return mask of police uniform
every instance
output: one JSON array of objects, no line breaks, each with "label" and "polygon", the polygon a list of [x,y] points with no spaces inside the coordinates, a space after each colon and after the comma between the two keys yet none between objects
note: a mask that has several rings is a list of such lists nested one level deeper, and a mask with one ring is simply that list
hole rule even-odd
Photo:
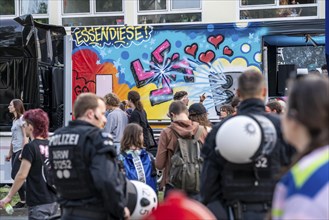
[{"label": "police uniform", "polygon": [[100,129],[87,122],[80,120],[70,121],[68,126],[57,130],[51,138],[49,146],[49,158],[51,163],[53,180],[59,197],[59,202],[62,208],[62,219],[78,220],[87,219],[122,219],[124,215],[125,200],[124,195],[125,182],[118,168],[116,161],[116,152],[110,134],[102,132]]},{"label": "police uniform", "polygon": [[204,159],[203,170],[201,176],[201,190],[200,190],[202,201],[215,214],[218,219],[264,219],[265,215],[270,207],[276,180],[282,166],[286,166],[290,164],[290,159],[293,153],[293,149],[284,142],[282,136],[280,128],[280,119],[274,115],[266,113],[264,103],[259,99],[248,99],[240,103],[238,110],[238,115],[247,114],[263,115],[272,122],[276,130],[277,136],[277,141],[274,150],[266,157],[259,158],[256,162],[245,164],[234,164],[227,161],[222,156],[215,152],[216,142],[216,135],[222,122],[213,128],[209,134],[203,147],[202,152]]}]

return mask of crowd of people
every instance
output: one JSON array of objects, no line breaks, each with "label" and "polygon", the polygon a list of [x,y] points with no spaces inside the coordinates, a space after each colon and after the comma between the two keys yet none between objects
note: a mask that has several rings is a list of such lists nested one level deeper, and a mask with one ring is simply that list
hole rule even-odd
[{"label": "crowd of people", "polygon": [[[169,125],[161,131],[158,142],[154,137],[153,131],[147,119],[147,115],[137,91],[130,91],[127,95],[127,100],[120,100],[117,95],[110,93],[103,98],[90,93],[84,93],[78,96],[73,109],[75,120],[69,122],[68,126],[56,130],[48,141],[48,116],[42,109],[34,109],[24,112],[23,102],[15,99],[9,104],[9,110],[13,115],[13,137],[10,151],[6,159],[12,159],[14,183],[7,196],[0,201],[0,208],[10,202],[16,192],[20,192],[21,204],[25,202],[29,209],[29,219],[44,219],[57,213],[59,204],[61,208],[61,218],[66,220],[103,219],[128,219],[138,209],[140,215],[149,214],[155,210],[148,209],[150,202],[145,198],[133,206],[127,195],[131,194],[128,188],[129,180],[136,180],[150,186],[156,194],[163,190],[165,200],[176,190],[181,190],[188,196],[187,203],[192,205],[191,200],[197,201],[195,210],[206,210],[203,218],[230,219],[263,219],[269,216],[274,219],[329,219],[329,101],[327,97],[329,93],[329,79],[316,74],[310,74],[290,82],[287,98],[267,100],[267,90],[265,80],[262,74],[255,70],[246,70],[239,78],[236,96],[229,105],[224,105],[219,108],[218,116],[222,120],[214,125],[209,121],[207,110],[203,104],[205,94],[200,95],[200,102],[189,105],[188,93],[184,91],[176,92],[167,114],[171,121]],[[174,218],[165,206],[159,206],[152,216],[153,220],[159,214]],[[50,181],[46,178],[43,170],[44,162],[49,159],[51,166],[49,171]],[[162,172],[161,182],[157,184],[157,170]],[[26,180],[26,199],[23,191]],[[55,191],[49,185],[55,186]]]}]

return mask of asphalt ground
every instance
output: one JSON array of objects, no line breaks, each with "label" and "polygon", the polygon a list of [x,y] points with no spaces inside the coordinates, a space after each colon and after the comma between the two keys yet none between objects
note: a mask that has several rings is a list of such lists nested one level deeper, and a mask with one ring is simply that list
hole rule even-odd
[{"label": "asphalt ground", "polygon": [[13,215],[8,215],[5,211],[4,209],[0,209],[0,219],[3,220],[26,220],[28,219],[27,215],[28,217],[28,212],[27,208],[17,208],[19,209],[14,209],[14,211]]},{"label": "asphalt ground", "polygon": [[[4,209],[0,209],[0,220],[27,220],[28,218],[28,209],[26,208],[17,208],[19,209],[14,209],[14,211],[13,215],[8,215],[5,211]],[[58,210],[58,215],[60,212],[60,210]]]}]

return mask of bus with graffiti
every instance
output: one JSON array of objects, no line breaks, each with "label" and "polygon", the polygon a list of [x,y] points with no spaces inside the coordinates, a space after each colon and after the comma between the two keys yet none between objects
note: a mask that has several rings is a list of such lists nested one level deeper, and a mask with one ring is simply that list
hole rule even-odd
[{"label": "bus with graffiti", "polygon": [[72,28],[72,83],[72,102],[79,93],[87,91],[93,92],[102,96],[109,92],[114,92],[123,100],[127,99],[128,90],[137,90],[141,95],[143,104],[148,114],[148,120],[155,122],[168,122],[167,111],[175,92],[182,90],[188,91],[190,103],[199,102],[199,96],[205,93],[206,99],[203,104],[208,111],[210,119],[214,120],[218,119],[219,106],[230,102],[234,96],[237,85],[237,77],[247,68],[254,68],[263,72],[267,80],[269,91],[269,96],[283,96],[285,91],[285,81],[289,74],[306,71],[309,65],[315,65],[319,68],[325,61],[324,45],[325,41],[325,20],[298,20],[298,21],[245,23],[154,26],[91,27],[80,27]]},{"label": "bus with graffiti", "polygon": [[[152,127],[157,130],[170,123],[166,113],[176,91],[184,90],[188,92],[190,103],[198,102],[200,95],[205,94],[206,98],[204,104],[209,114],[209,118],[214,121],[218,120],[218,113],[220,106],[231,101],[237,88],[237,78],[247,68],[254,68],[259,70],[265,75],[268,86],[268,97],[284,96],[285,90],[285,80],[293,73],[307,73],[309,65],[318,68],[325,63],[325,19],[257,22],[253,23],[232,23],[146,26],[119,26],[73,27],[70,36],[66,36],[65,28],[35,23],[31,15],[11,20],[1,20],[0,29],[0,153],[5,156],[9,150],[11,119],[7,106],[12,98],[22,98],[27,109],[41,107],[49,114],[52,131],[72,118],[72,104],[80,93],[92,92],[102,96],[110,92],[116,93],[122,101],[127,99],[127,93],[131,90],[138,91]],[[0,183],[11,182],[10,173],[5,169],[10,169],[10,164],[1,156],[0,161]]]}]

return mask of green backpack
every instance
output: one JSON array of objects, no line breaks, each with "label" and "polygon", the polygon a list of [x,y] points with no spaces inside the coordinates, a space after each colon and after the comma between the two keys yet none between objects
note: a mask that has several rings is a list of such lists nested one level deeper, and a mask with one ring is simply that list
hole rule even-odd
[{"label": "green backpack", "polygon": [[171,158],[171,166],[169,174],[169,180],[171,185],[176,188],[184,191],[188,193],[198,193],[200,189],[200,174],[202,169],[203,159],[201,156],[201,151],[203,144],[199,140],[203,130],[200,125],[195,135],[190,139],[182,138],[177,132],[172,129],[177,139],[178,146],[177,146],[173,155]]}]

